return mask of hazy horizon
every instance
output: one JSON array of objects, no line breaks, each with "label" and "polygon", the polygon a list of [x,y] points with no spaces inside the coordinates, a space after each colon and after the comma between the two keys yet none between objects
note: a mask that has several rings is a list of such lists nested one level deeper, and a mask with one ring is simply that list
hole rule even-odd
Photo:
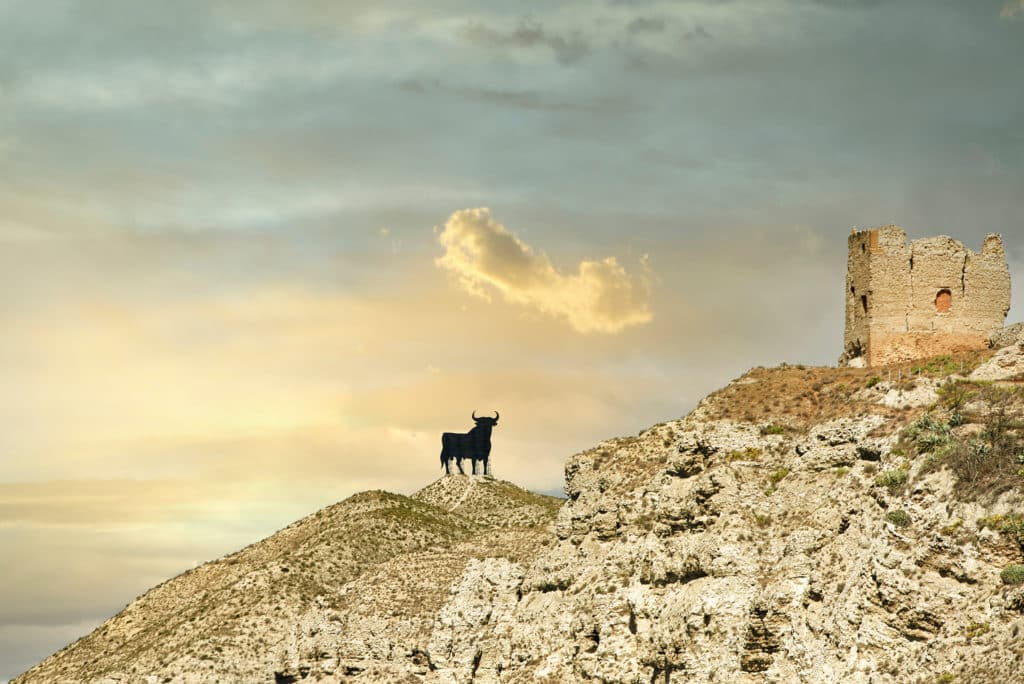
[{"label": "hazy horizon", "polygon": [[326,505],[368,488],[410,493],[439,477],[439,434],[469,429],[471,412],[501,411],[492,460],[495,475],[536,491],[560,490],[565,458],[598,442],[684,415],[703,396],[755,365],[834,364],[842,349],[846,237],[850,230],[896,222],[913,238],[947,233],[976,251],[989,231],[1003,234],[1014,283],[1009,323],[1024,320],[1024,96],[1017,71],[1024,58],[1024,1],[1006,0],[612,0],[592,3],[394,2],[194,2],[154,5],[115,1],[36,3],[0,0],[0,318],[0,416],[7,427],[0,437],[0,682],[85,634],[142,592],[189,567],[240,548]]}]

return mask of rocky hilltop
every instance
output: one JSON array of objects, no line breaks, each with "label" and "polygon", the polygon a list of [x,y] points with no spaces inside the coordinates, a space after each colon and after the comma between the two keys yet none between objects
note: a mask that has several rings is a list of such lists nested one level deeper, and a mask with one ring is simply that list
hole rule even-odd
[{"label": "rocky hilltop", "polygon": [[754,369],[704,400],[687,417],[655,426],[634,437],[609,440],[568,459],[565,502],[487,478],[447,476],[411,497],[370,491],[329,507],[236,554],[201,566],[151,590],[92,633],[23,674],[15,682],[586,682],[655,684],[689,682],[927,683],[1024,681],[1024,397],[1024,345],[1005,350],[934,359],[908,370],[788,367]]}]

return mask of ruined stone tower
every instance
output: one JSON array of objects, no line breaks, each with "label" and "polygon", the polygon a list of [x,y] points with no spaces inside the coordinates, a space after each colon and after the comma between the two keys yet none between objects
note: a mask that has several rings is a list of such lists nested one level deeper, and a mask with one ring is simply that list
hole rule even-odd
[{"label": "ruined stone tower", "polygon": [[969,250],[962,243],[946,236],[931,237],[907,242],[904,229],[890,225],[868,230],[852,231],[848,239],[848,269],[846,283],[846,320],[844,349],[839,365],[878,366],[942,354],[985,348],[990,334],[1002,327],[1010,305],[1010,276],[1001,236],[992,234],[986,237],[980,254]]}]

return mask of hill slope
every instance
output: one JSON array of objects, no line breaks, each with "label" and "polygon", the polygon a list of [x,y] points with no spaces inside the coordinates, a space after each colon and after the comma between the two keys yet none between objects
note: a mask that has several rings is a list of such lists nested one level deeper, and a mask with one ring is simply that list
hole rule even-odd
[{"label": "hill slope", "polygon": [[394,658],[414,671],[426,670],[424,652],[434,616],[469,559],[480,554],[528,562],[552,535],[549,524],[562,501],[526,492],[506,482],[451,475],[410,497],[378,491],[362,493],[322,510],[241,551],[193,569],[150,590],[89,635],[60,651],[14,681],[19,682],[103,682],[294,681],[312,672],[364,673],[370,681],[397,680],[385,663]]},{"label": "hill slope", "polygon": [[965,378],[988,354],[922,363],[910,381],[888,371],[793,367],[753,370],[703,401],[692,414],[628,438],[609,440],[568,460],[565,504],[499,482],[447,476],[411,498],[375,492],[352,497],[230,557],[204,566],[154,589],[87,638],[52,656],[16,682],[50,681],[597,682],[607,683],[754,682],[863,683],[1024,682],[1024,394],[1017,385],[1024,365],[1024,347],[999,355]]}]

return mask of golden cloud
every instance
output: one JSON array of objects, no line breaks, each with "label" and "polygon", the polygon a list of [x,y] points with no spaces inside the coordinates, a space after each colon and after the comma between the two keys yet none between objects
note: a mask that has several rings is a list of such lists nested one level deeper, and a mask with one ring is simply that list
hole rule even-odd
[{"label": "golden cloud", "polygon": [[559,272],[544,253],[536,250],[492,218],[489,208],[456,210],[449,218],[438,237],[447,252],[434,263],[455,274],[461,286],[472,294],[489,300],[489,287],[498,290],[508,302],[536,308],[545,313],[566,319],[578,332],[616,333],[629,326],[645,324],[654,318],[649,306],[650,288],[646,270],[640,275],[630,275],[613,256],[599,261],[584,260],[578,265],[576,273],[568,275]]}]

